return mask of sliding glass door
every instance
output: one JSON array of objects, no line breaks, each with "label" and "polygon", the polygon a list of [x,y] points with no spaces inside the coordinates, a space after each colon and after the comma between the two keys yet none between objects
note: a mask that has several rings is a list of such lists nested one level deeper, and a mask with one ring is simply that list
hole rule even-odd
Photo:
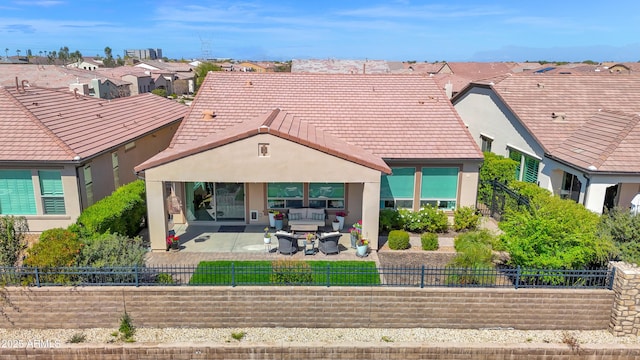
[{"label": "sliding glass door", "polygon": [[201,182],[185,183],[185,188],[187,195],[187,219],[193,221],[245,221],[245,210],[244,187],[244,183],[223,183]]}]

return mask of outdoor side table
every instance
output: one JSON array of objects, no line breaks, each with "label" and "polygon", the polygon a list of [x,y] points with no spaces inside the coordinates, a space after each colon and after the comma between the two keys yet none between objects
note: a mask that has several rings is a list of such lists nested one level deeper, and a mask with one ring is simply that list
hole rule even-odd
[{"label": "outdoor side table", "polygon": [[306,240],[304,240],[304,254],[307,255],[315,255],[316,251],[315,246],[315,239],[313,239],[309,242]]}]

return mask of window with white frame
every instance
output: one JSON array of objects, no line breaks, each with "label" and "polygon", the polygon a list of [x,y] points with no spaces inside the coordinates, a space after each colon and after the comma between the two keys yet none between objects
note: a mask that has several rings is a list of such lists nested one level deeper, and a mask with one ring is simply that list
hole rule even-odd
[{"label": "window with white frame", "polygon": [[304,197],[304,192],[303,183],[267,183],[267,207],[271,209],[298,208],[303,207]]},{"label": "window with white frame", "polygon": [[40,188],[44,214],[66,214],[63,186],[61,176],[61,172],[56,170],[43,170],[38,172],[40,184]]},{"label": "window with white frame", "polygon": [[382,175],[380,187],[380,208],[404,208],[413,209],[413,202],[415,179],[415,168],[411,167],[393,167],[391,175]]},{"label": "window with white frame", "polygon": [[510,158],[518,163],[515,174],[515,179],[518,180],[531,183],[537,183],[540,161],[537,159],[525,154],[517,150],[509,148],[509,158]]},{"label": "window with white frame", "polygon": [[456,208],[457,195],[458,191],[458,177],[459,169],[456,167],[422,167],[420,202],[421,207],[428,205],[445,210],[452,210]]},{"label": "window with white frame", "polygon": [[87,202],[86,206],[91,206],[94,202],[93,189],[93,185],[91,167],[90,165],[86,165],[83,169],[84,181]]},{"label": "window with white frame", "polygon": [[345,205],[345,183],[309,183],[308,198],[309,207],[316,208],[339,209],[344,209]]},{"label": "window with white frame", "polygon": [[490,137],[486,135],[481,135],[481,151],[484,152],[491,152],[492,150],[492,146],[493,138]]}]

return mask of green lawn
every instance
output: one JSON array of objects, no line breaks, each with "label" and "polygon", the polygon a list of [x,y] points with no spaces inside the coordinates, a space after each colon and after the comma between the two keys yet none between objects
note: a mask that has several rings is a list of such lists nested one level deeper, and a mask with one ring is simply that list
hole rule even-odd
[{"label": "green lawn", "polygon": [[[338,286],[342,285],[359,286],[380,285],[380,277],[374,261],[297,261],[285,260],[284,264],[276,261],[204,261],[199,263],[189,283],[193,285],[301,285]],[[281,265],[274,270],[273,263]]]}]

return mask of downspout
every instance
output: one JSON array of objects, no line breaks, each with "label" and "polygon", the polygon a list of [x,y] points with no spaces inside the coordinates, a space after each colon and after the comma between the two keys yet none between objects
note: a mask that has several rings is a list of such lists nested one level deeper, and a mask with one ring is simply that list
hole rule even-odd
[{"label": "downspout", "polygon": [[585,191],[583,200],[582,204],[586,207],[586,204],[588,196],[590,183],[591,178],[589,174],[584,173],[582,174],[586,181],[585,186]]}]

